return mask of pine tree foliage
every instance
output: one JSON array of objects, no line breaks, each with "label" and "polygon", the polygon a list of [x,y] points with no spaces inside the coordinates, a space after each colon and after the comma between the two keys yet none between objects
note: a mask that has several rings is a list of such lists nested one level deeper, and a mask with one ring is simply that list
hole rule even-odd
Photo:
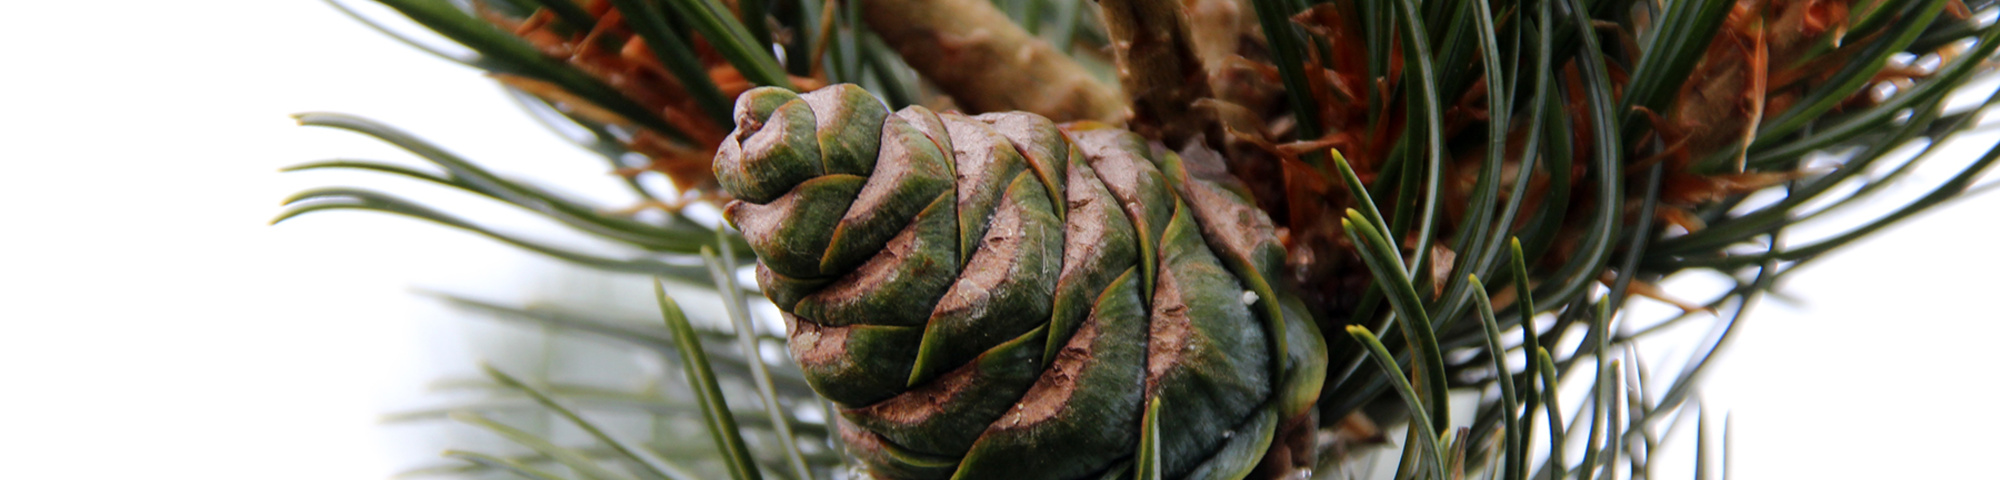
[{"label": "pine tree foliage", "polygon": [[[2000,155],[1991,149],[1926,194],[1836,234],[1797,240],[1793,230],[1863,205],[1976,128],[1995,95],[1962,102],[1961,85],[1990,70],[2000,39],[1993,0],[1921,0],[1336,0],[870,1],[665,0],[373,0],[431,32],[400,31],[348,4],[329,4],[422,50],[490,73],[537,118],[629,179],[638,207],[590,204],[502,175],[389,126],[345,114],[302,113],[299,123],[367,135],[409,151],[428,166],[349,160],[308,163],[291,170],[361,170],[417,179],[518,207],[627,249],[591,252],[492,227],[383,192],[336,186],[292,196],[277,221],[334,208],[377,211],[424,219],[592,268],[710,285],[725,305],[726,325],[699,327],[661,290],[662,328],[637,328],[582,313],[524,309],[446,296],[442,300],[491,315],[646,349],[680,369],[678,393],[608,391],[487,369],[489,399],[399,418],[456,420],[519,445],[526,454],[448,451],[458,465],[412,473],[503,474],[534,479],[853,478],[869,476],[807,371],[761,354],[785,339],[759,336],[753,313],[760,289],[737,279],[752,261],[774,262],[756,235],[747,240],[710,212],[731,198],[774,197],[787,191],[748,193],[711,163],[745,124],[736,98],[759,87],[805,92],[853,83],[888,107],[976,113],[1020,110],[1045,122],[1120,121],[1142,150],[1217,154],[1241,197],[1273,220],[1286,264],[1272,287],[1294,295],[1326,346],[1323,382],[1305,435],[1274,435],[1252,476],[1342,478],[1387,436],[1376,424],[1405,427],[1394,478],[1649,478],[1656,451],[1694,427],[1698,473],[1719,455],[1704,432],[1714,421],[1699,405],[1698,380],[1760,297],[1789,274],[1853,242],[1970,191]],[[1160,437],[1162,405],[1142,405],[1136,452],[1117,466],[1088,469],[1107,478],[1179,478],[1191,463]],[[1689,322],[1708,322],[1711,334],[1677,366],[1645,365],[1636,341]],[[1713,298],[1678,301],[1655,286],[1671,274],[1712,271],[1735,284]],[[641,440],[604,420],[632,412],[656,422],[655,431],[701,432],[707,443],[668,437]],[[556,439],[503,421],[525,411],[572,426],[583,437]],[[1638,296],[1677,302],[1684,314],[1648,324],[1627,312]],[[1453,392],[1481,397],[1472,409],[1451,408]],[[648,188],[639,175],[663,175],[672,188]],[[860,120],[846,113],[820,122]]]}]

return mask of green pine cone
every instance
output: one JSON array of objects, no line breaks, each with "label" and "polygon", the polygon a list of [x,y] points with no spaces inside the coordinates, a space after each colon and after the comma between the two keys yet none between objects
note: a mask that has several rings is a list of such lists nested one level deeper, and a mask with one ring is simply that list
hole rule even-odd
[{"label": "green pine cone", "polygon": [[1309,414],[1324,377],[1324,342],[1297,302],[1273,290],[1283,255],[1268,218],[1225,173],[1212,151],[1167,152],[1128,132],[1094,124],[1059,125],[1026,112],[967,116],[912,107],[893,113],[859,87],[839,85],[800,95],[772,87],[751,90],[737,99],[736,128],[722,144],[713,167],[720,184],[735,198],[724,210],[759,256],[758,279],[790,324],[790,349],[814,389],[838,405],[847,453],[877,477],[893,479],[1096,478],[1128,469],[1141,448],[1147,403],[1157,400],[1158,454],[1166,478],[1243,478],[1263,457],[1280,422]]}]

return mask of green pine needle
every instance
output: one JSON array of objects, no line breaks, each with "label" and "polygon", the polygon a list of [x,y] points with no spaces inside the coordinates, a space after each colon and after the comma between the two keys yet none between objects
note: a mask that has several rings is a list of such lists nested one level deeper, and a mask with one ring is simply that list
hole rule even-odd
[{"label": "green pine needle", "polygon": [[714,371],[709,365],[706,352],[697,339],[697,334],[675,301],[666,294],[663,281],[657,279],[653,282],[656,299],[667,327],[671,331],[682,360],[682,366],[699,405],[713,441],[728,460],[725,464],[733,480],[755,480],[761,478],[761,473],[746,445],[733,415],[728,409]]}]

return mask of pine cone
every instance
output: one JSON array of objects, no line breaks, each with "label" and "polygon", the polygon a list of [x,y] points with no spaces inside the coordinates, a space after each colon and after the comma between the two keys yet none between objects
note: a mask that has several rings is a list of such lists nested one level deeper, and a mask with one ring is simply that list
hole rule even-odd
[{"label": "pine cone", "polygon": [[736,129],[724,140],[713,167],[720,184],[735,198],[724,210],[759,256],[758,280],[789,322],[791,353],[816,391],[837,404],[848,452],[879,478],[1093,478],[1128,466],[1140,447],[1148,402],[1158,401],[1159,456],[1166,478],[1242,478],[1263,458],[1281,422],[1308,416],[1324,377],[1324,342],[1296,301],[1273,290],[1283,256],[1268,219],[1209,151],[1169,152],[1128,132],[1092,123],[1060,125],[1030,113],[967,115],[911,107],[892,114],[869,93],[847,84],[798,95],[775,87],[752,90],[737,99]]}]

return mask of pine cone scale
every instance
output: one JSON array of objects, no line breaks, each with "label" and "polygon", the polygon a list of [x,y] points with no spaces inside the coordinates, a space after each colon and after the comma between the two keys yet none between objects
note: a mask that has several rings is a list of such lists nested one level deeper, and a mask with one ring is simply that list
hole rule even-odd
[{"label": "pine cone scale", "polygon": [[1041,187],[1030,175],[1017,174],[979,245],[954,284],[936,305],[909,385],[915,386],[942,372],[962,364],[987,349],[1047,322],[1061,265],[1061,227],[1053,217]]},{"label": "pine cone scale", "polygon": [[815,114],[814,118],[824,171],[831,173],[842,173],[867,176],[872,173],[881,142],[881,127],[889,115],[887,108],[874,101],[870,94],[856,86],[842,84],[799,95]]},{"label": "pine cone scale", "polygon": [[[1127,268],[1096,298],[1087,319],[1083,320],[1032,388],[1022,397],[1018,407],[991,425],[965,457],[956,479],[1083,478],[1109,468],[1135,448],[1144,398],[1142,390],[1146,319],[1135,268]],[[1049,461],[1045,452],[1063,452],[1063,461]]]},{"label": "pine cone scale", "polygon": [[821,278],[821,258],[838,232],[835,228],[841,214],[850,210],[849,203],[863,188],[867,179],[851,175],[828,175],[804,181],[790,194],[780,197],[766,205],[743,202],[731,203],[724,211],[745,233],[745,238],[766,266],[775,272],[790,277]]},{"label": "pine cone scale", "polygon": [[1162,434],[1162,456],[1165,472],[1187,471],[1226,439],[1211,432],[1231,431],[1270,396],[1268,333],[1259,328],[1243,328],[1261,323],[1240,299],[1243,289],[1199,238],[1192,216],[1182,204],[1167,228],[1161,243],[1161,268],[1153,300],[1145,385],[1148,396],[1175,399],[1160,406],[1160,424],[1178,427]]},{"label": "pine cone scale", "polygon": [[841,405],[868,405],[891,397],[905,390],[906,381],[924,332],[923,327],[906,327],[865,325],[823,326],[786,313],[790,339],[788,343],[789,350],[808,382],[821,396]]},{"label": "pine cone scale", "polygon": [[1036,328],[982,353],[978,358],[896,397],[867,406],[842,410],[841,415],[848,421],[872,432],[907,450],[928,455],[959,457],[965,454],[988,425],[1005,413],[1024,395],[1041,371],[1039,357],[1047,337],[1044,329]]},{"label": "pine cone scale", "polygon": [[968,260],[972,258],[973,249],[980,245],[997,208],[1002,205],[1001,196],[1007,193],[1017,176],[1027,168],[1027,162],[1015,149],[1012,143],[980,122],[959,114],[946,112],[938,114],[948,134],[956,167],[961,248]]},{"label": "pine cone scale", "polygon": [[882,125],[880,156],[868,181],[846,212],[833,236],[834,240],[819,265],[831,273],[851,268],[874,255],[915,216],[930,205],[936,197],[954,188],[950,167],[933,143],[923,140],[922,135],[900,119],[889,118]]},{"label": "pine cone scale", "polygon": [[798,315],[827,324],[851,320],[863,320],[873,325],[923,326],[927,321],[931,312],[899,307],[910,298],[934,303],[949,288],[958,269],[957,251],[953,242],[938,240],[952,238],[956,230],[953,204],[947,194],[938,197],[874,257],[849,274],[808,295],[793,308]]},{"label": "pine cone scale", "polygon": [[[1052,205],[1063,206],[1068,182],[1067,170],[1072,162],[1081,157],[1081,153],[1077,151],[1054,123],[1046,118],[1020,113],[981,114],[972,118],[987,123],[990,129],[1009,141],[1014,150],[1025,159],[1037,178],[1043,183]],[[1057,208],[1052,210],[1060,221],[1065,218],[1066,208]]]},{"label": "pine cone scale", "polygon": [[[1065,227],[1064,269],[1057,282],[1057,294],[1050,321],[1052,338],[1066,338],[1097,310],[1103,308],[1101,295],[1110,295],[1106,289],[1116,280],[1128,280],[1134,273],[1125,273],[1139,264],[1138,238],[1132,224],[1102,184],[1096,181],[1095,171],[1085,164],[1080,154],[1071,157],[1067,173],[1069,178],[1066,207],[1068,220]],[[1053,361],[1061,345],[1052,344],[1043,361]]]},{"label": "pine cone scale", "polygon": [[[770,202],[805,181],[824,174],[817,138],[816,120],[810,107],[805,102],[790,102],[771,107],[765,114],[753,117],[738,113],[738,128],[719,147],[715,169],[722,187],[739,198],[760,204]],[[745,103],[743,113],[757,113],[760,105],[768,105],[770,100]],[[770,94],[775,98],[797,100],[797,96],[787,92],[783,95]]]}]

